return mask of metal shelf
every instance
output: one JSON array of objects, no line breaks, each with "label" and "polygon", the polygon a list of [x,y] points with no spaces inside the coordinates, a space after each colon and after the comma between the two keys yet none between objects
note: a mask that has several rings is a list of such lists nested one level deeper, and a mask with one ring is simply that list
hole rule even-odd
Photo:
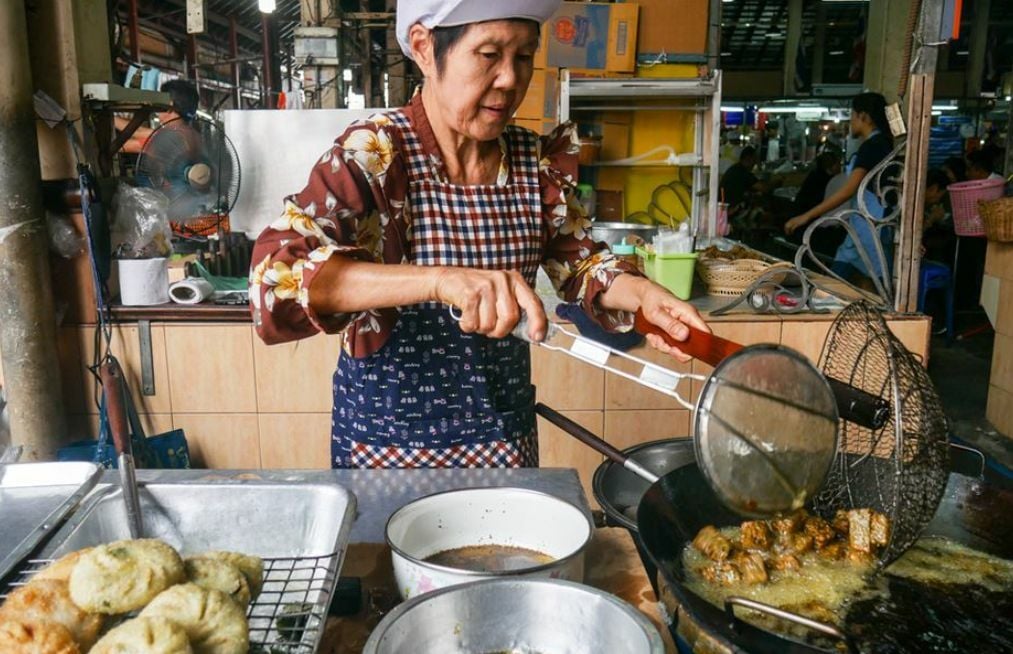
[{"label": "metal shelf", "polygon": [[570,94],[571,98],[676,98],[683,97],[687,98],[710,97],[717,93],[719,88],[717,78],[660,79],[650,78],[574,78],[569,79]]},{"label": "metal shelf", "polygon": [[[561,123],[570,120],[573,113],[588,111],[692,111],[694,126],[694,153],[699,162],[684,166],[692,169],[692,195],[695,199],[690,212],[691,227],[695,236],[703,236],[716,233],[719,177],[718,157],[720,125],[721,83],[721,70],[714,70],[709,77],[673,79],[659,78],[573,78],[566,68],[560,70],[560,86],[558,113]],[[674,169],[679,166],[662,161],[644,163],[622,164],[599,162],[594,167]],[[659,106],[658,100],[675,99],[679,98],[703,100],[690,106]],[[624,101],[622,106],[607,106],[608,101]]]}]

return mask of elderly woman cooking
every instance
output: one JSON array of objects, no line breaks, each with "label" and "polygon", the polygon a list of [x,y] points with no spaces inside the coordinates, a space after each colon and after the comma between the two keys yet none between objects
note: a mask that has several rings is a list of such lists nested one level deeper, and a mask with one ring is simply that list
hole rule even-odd
[{"label": "elderly woman cooking", "polygon": [[[249,285],[257,333],[269,344],[342,331],[345,354],[340,357],[333,384],[332,463],[338,467],[509,467],[538,465],[528,343],[509,335],[524,314],[529,338],[541,341],[547,330],[546,313],[532,288],[538,266],[544,266],[558,292],[611,332],[630,330],[636,310],[678,340],[687,338],[686,325],[707,329],[695,310],[590,239],[590,221],[575,196],[576,152],[574,128],[565,124],[546,137],[508,124],[530,84],[541,24],[558,8],[559,0],[519,0],[510,2],[401,0],[397,10],[397,31],[402,50],[420,66],[426,80],[407,107],[352,125],[318,161],[303,191],[286,199],[284,212],[257,240]],[[686,360],[682,353],[650,335],[652,346]]]}]

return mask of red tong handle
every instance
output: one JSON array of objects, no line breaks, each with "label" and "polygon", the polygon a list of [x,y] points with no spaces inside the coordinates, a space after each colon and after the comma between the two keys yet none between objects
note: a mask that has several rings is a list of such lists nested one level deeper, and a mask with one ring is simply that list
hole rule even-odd
[{"label": "red tong handle", "polygon": [[642,335],[654,334],[660,337],[669,345],[676,348],[698,360],[711,366],[715,366],[729,356],[742,349],[742,345],[686,325],[689,330],[689,337],[684,341],[678,341],[663,330],[646,319],[642,311],[638,310],[635,315],[634,329]]}]

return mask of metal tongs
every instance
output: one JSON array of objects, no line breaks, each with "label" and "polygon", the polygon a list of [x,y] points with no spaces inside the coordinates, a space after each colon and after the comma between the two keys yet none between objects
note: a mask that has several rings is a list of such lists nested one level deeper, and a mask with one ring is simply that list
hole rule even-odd
[{"label": "metal tongs", "polygon": [[136,539],[141,538],[143,531],[143,523],[133,458],[131,432],[125,408],[123,373],[118,361],[111,357],[99,368],[113,441],[118,457],[118,466],[122,496],[124,500],[128,525],[131,538]]}]

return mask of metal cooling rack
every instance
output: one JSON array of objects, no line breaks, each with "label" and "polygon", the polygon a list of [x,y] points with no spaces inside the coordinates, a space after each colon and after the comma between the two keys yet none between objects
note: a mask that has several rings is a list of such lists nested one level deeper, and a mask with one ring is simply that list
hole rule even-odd
[{"label": "metal cooling rack", "polygon": [[[317,556],[264,558],[264,583],[260,595],[252,601],[247,611],[251,654],[299,654],[316,652],[322,638],[328,610],[338,577],[339,551],[328,555]],[[0,601],[14,588],[26,584],[32,576],[54,561],[49,559],[29,559],[0,594]]]}]

